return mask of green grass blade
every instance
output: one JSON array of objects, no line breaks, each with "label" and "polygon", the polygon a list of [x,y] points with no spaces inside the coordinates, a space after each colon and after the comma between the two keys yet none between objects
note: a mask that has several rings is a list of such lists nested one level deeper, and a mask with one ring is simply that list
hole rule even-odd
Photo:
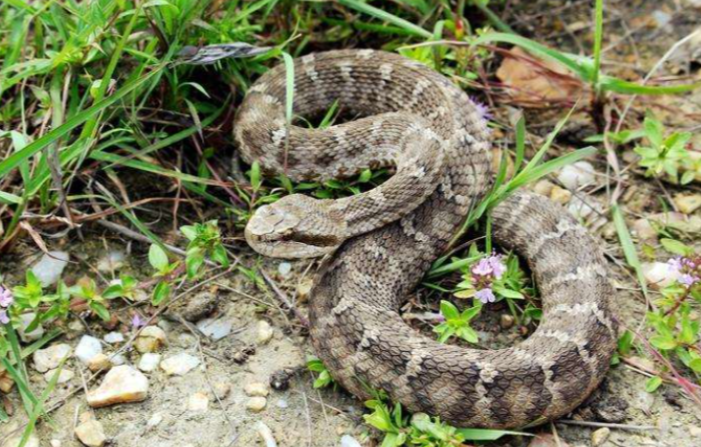
[{"label": "green grass blade", "polygon": [[378,8],[357,0],[338,0],[338,3],[358,11],[376,18],[380,20],[388,22],[396,26],[400,27],[416,36],[428,39],[432,39],[432,33],[404,19],[398,17],[390,13]]},{"label": "green grass blade", "polygon": [[144,76],[135,79],[109,97],[104,99],[83,111],[66,120],[64,124],[54,129],[25,147],[21,150],[14,153],[0,163],[0,180],[4,179],[8,173],[33,156],[84,123],[89,119],[115,103],[128,94],[132,92],[149,80],[163,68],[162,65]]},{"label": "green grass blade", "polygon": [[636,248],[633,242],[622,212],[620,208],[616,203],[611,208],[614,224],[627,262],[635,271],[645,297],[647,298],[648,296],[647,284],[642,271],[642,267],[638,257]]}]

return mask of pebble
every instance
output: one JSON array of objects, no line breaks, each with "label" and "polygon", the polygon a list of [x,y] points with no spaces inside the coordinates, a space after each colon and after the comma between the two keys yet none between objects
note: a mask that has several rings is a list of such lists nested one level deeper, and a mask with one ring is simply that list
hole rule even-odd
[{"label": "pebble", "polygon": [[256,382],[247,384],[244,388],[244,392],[249,396],[253,397],[258,396],[263,397],[267,397],[269,393],[269,388],[267,384],[259,382]]},{"label": "pebble", "polygon": [[78,345],[75,350],[75,355],[83,364],[88,365],[93,358],[102,353],[102,346],[100,340],[94,337],[88,335],[84,335],[81,339]]},{"label": "pebble", "polygon": [[143,354],[153,352],[157,350],[161,347],[166,344],[167,339],[165,331],[157,326],[146,326],[141,332],[134,342],[134,346],[137,351]]},{"label": "pebble", "polygon": [[197,323],[197,328],[205,335],[215,341],[217,341],[226,337],[231,333],[233,326],[233,321],[224,319],[213,319],[204,319]]},{"label": "pebble", "polygon": [[557,203],[564,205],[568,203],[572,199],[572,194],[569,190],[562,188],[556,185],[551,191],[550,196],[551,200]]},{"label": "pebble", "polygon": [[124,342],[125,338],[124,338],[123,334],[122,334],[118,332],[110,332],[103,337],[104,341],[111,344],[121,343]]},{"label": "pebble", "polygon": [[609,436],[611,432],[609,428],[606,427],[595,430],[591,435],[592,447],[598,447],[605,443]]},{"label": "pebble", "polygon": [[224,382],[218,382],[213,385],[213,390],[212,390],[215,395],[214,397],[222,400],[226,398],[230,393],[231,387],[228,383]]},{"label": "pebble", "polygon": [[187,406],[189,411],[196,412],[207,412],[209,405],[209,397],[204,393],[199,392],[190,396],[188,400]]},{"label": "pebble", "polygon": [[281,409],[285,409],[289,407],[289,403],[284,399],[279,399],[276,404],[277,407]]},{"label": "pebble", "polygon": [[106,371],[112,368],[113,364],[109,357],[105,353],[100,353],[91,358],[87,365],[90,371],[95,372],[102,371]]},{"label": "pebble", "polygon": [[661,289],[669,285],[679,278],[680,274],[681,273],[671,270],[668,264],[663,262],[650,262],[646,263],[642,263],[641,267],[644,278],[649,285],[654,288]]},{"label": "pebble", "polygon": [[161,362],[160,367],[169,375],[174,375],[181,376],[186,374],[198,366],[199,366],[200,362],[198,358],[186,353],[180,353]]},{"label": "pebble", "polygon": [[6,371],[0,365],[0,391],[7,394],[11,391],[14,385],[14,382]]},{"label": "pebble", "polygon": [[579,219],[584,219],[590,215],[594,212],[594,208],[590,205],[586,203],[581,199],[576,196],[571,199],[567,208],[570,213],[575,217]]},{"label": "pebble", "polygon": [[97,268],[99,272],[106,273],[111,273],[120,270],[124,265],[126,256],[125,256],[124,252],[117,250],[112,250],[103,256],[97,263]]},{"label": "pebble", "polygon": [[149,385],[148,380],[141,372],[127,365],[123,365],[115,367],[108,372],[105,377],[102,384],[95,390],[88,393],[87,398],[88,403],[91,407],[96,408],[122,403],[139,402],[147,399]]},{"label": "pebble", "polygon": [[266,424],[259,420],[256,424],[256,429],[259,434],[265,443],[266,447],[277,447],[276,441],[270,428]]},{"label": "pebble", "polygon": [[539,180],[533,187],[533,191],[538,194],[549,197],[555,185],[551,182],[547,180]]},{"label": "pebble", "polygon": [[701,438],[701,427],[695,426],[689,426],[688,430],[689,430],[690,435],[693,437],[697,437]]},{"label": "pebble", "polygon": [[50,287],[58,282],[69,260],[69,254],[62,251],[51,251],[41,257],[42,258],[31,268],[32,272],[40,282],[44,288]]},{"label": "pebble", "polygon": [[251,411],[256,413],[260,412],[265,409],[268,400],[264,397],[257,396],[249,399],[246,405],[246,408]]},{"label": "pebble", "polygon": [[20,327],[17,329],[23,342],[28,343],[39,340],[43,337],[44,333],[44,328],[40,323],[32,332],[27,332],[27,328],[29,327],[36,317],[36,313],[25,313],[20,316]]},{"label": "pebble", "polygon": [[288,262],[281,262],[278,266],[278,272],[281,276],[285,278],[288,277],[291,272],[292,268],[292,264]]},{"label": "pebble", "polygon": [[161,355],[153,353],[146,353],[140,359],[137,368],[143,372],[149,373],[155,371],[158,367],[161,361]]},{"label": "pebble", "polygon": [[50,441],[50,446],[53,447],[61,447],[62,445],[61,441],[56,439],[54,439]]},{"label": "pebble", "polygon": [[314,281],[310,278],[304,278],[296,285],[297,301],[303,302],[307,300],[310,294],[313,287]]},{"label": "pebble", "polygon": [[341,437],[341,447],[362,447],[359,441],[358,441],[353,437],[349,435],[346,434]]},{"label": "pebble", "polygon": [[692,213],[701,207],[701,194],[681,194],[674,197],[673,200],[679,211],[687,215]]},{"label": "pebble", "polygon": [[595,170],[591,163],[584,161],[581,161],[565,166],[558,175],[558,181],[564,185],[567,189],[576,190],[583,186],[595,183]]},{"label": "pebble", "polygon": [[106,444],[107,439],[102,424],[98,421],[91,418],[91,419],[84,421],[75,428],[75,434],[82,444],[88,447],[101,447]]},{"label": "pebble", "polygon": [[[68,382],[74,378],[75,374],[73,371],[65,369],[61,369],[56,382],[58,384],[64,384]],[[53,381],[54,376],[58,370],[50,370],[44,374],[44,377],[47,382]]]},{"label": "pebble", "polygon": [[151,416],[151,418],[147,421],[147,425],[150,429],[151,428],[158,426],[163,420],[163,415],[160,413],[156,413]]},{"label": "pebble", "polygon": [[120,366],[126,364],[126,359],[123,354],[118,354],[116,355],[112,355],[110,356],[110,360],[113,366]]},{"label": "pebble", "polygon": [[504,329],[508,329],[512,327],[515,321],[514,317],[512,315],[506,314],[502,314],[500,317],[500,326]]},{"label": "pebble", "polygon": [[264,320],[260,320],[257,324],[257,340],[259,344],[265,344],[269,342],[272,338],[274,333],[272,328],[268,322]]},{"label": "pebble", "polygon": [[33,356],[34,362],[34,367],[38,372],[43,373],[58,368],[62,361],[70,356],[72,351],[71,347],[66,344],[57,344],[45,349],[41,349],[36,351]]}]

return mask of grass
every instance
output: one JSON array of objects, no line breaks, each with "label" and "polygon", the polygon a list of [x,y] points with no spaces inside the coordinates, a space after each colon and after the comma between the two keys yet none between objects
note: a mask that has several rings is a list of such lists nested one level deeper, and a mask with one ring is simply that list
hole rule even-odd
[{"label": "grass", "polygon": [[[519,45],[534,56],[556,62],[592,88],[590,112],[603,133],[603,106],[623,95],[662,95],[689,92],[701,83],[650,85],[617,78],[602,71],[605,1],[594,2],[594,32],[591,57],[571,54],[517,34],[499,14],[500,2],[481,0],[429,0],[305,2],[286,0],[189,1],[185,0],[134,1],[116,0],[37,2],[6,0],[0,4],[0,254],[5,255],[28,243],[46,246],[46,235],[92,231],[95,221],[147,244],[151,271],[142,278],[121,278],[117,285],[94,283],[79,289],[67,287],[32,292],[37,305],[24,305],[18,310],[43,310],[45,319],[72,318],[71,306],[79,301],[104,320],[114,311],[105,301],[117,299],[129,303],[138,288],[148,289],[154,306],[166,306],[175,283],[200,281],[209,269],[233,269],[265,288],[255,267],[242,265],[231,248],[254,209],[292,192],[305,192],[324,199],[343,196],[370,188],[386,177],[385,172],[364,171],[356,180],[294,184],[285,177],[264,180],[258,164],[230,172],[231,119],[252,81],[276,62],[285,64],[287,80],[286,120],[289,126],[301,118],[294,115],[294,57],[327,48],[349,48],[359,45],[396,51],[430,65],[462,86],[477,87],[492,69],[493,44]],[[599,149],[590,145],[555,157],[552,153],[556,139],[575,108],[588,104],[582,100],[562,118],[541,144],[531,149],[526,138],[530,135],[523,118],[516,123],[511,154],[506,152],[493,189],[473,211],[450,246],[456,248],[435,262],[424,281],[436,290],[454,292],[451,282],[481,257],[460,248],[461,236],[481,221],[489,228],[488,211],[515,191],[549,175],[568,164],[597,155]],[[25,438],[45,415],[44,404],[56,380],[37,395],[27,380],[23,359],[39,345],[22,348],[10,325],[0,335],[0,359],[17,384],[18,394],[29,420]],[[648,295],[636,246],[627,227],[623,208],[615,203],[610,209],[625,257]],[[663,358],[695,366],[699,365],[687,335],[671,331],[675,348],[655,347]],[[673,145],[678,154],[686,144],[672,131],[666,139],[651,137],[650,163],[667,164],[657,156]],[[172,215],[177,241],[165,243],[162,232],[146,223],[152,212]],[[400,413],[392,433],[410,435],[417,427]],[[459,436],[432,419],[417,422],[423,429]],[[646,133],[627,130],[618,143],[624,148],[633,132],[637,140]],[[337,104],[323,118],[321,127],[331,124],[337,116]],[[676,168],[701,169],[684,157],[677,159]],[[674,312],[687,312],[688,298],[680,305],[665,303]],[[661,363],[660,383],[672,373],[667,363]],[[468,21],[465,15],[477,10],[484,21]],[[520,317],[534,309],[510,305]],[[513,176],[507,177],[507,158],[513,159]],[[8,419],[0,404],[0,421]],[[658,318],[655,331],[665,331]],[[486,252],[492,252],[488,234]]]}]

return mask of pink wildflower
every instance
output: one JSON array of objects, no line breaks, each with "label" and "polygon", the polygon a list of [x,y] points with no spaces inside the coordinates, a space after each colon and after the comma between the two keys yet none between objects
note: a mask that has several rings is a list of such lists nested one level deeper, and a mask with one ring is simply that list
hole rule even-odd
[{"label": "pink wildflower", "polygon": [[506,271],[506,267],[502,261],[502,255],[492,255],[487,259],[492,269],[493,274],[496,279],[500,279]]},{"label": "pink wildflower", "polygon": [[0,286],[0,307],[4,308],[8,308],[14,301],[14,298],[10,290]]},{"label": "pink wildflower", "polygon": [[132,325],[133,329],[138,329],[146,325],[146,322],[142,320],[142,319],[139,314],[134,314],[133,318],[132,319]]},{"label": "pink wildflower", "polygon": [[486,288],[476,292],[475,297],[485,304],[489,303],[494,302],[496,298],[494,294],[490,288]]},{"label": "pink wildflower", "polygon": [[489,260],[485,258],[480,260],[472,269],[472,273],[479,276],[485,276],[490,275],[493,271],[492,265]]},{"label": "pink wildflower", "polygon": [[10,321],[9,317],[6,311],[4,310],[0,310],[0,324],[8,324]]}]

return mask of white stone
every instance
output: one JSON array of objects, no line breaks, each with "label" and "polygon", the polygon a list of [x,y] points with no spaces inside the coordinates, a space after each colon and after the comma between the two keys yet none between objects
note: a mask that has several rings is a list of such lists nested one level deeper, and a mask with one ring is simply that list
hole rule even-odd
[{"label": "white stone", "polygon": [[281,409],[285,409],[289,407],[289,403],[284,399],[279,399],[276,404],[277,407]]},{"label": "white stone", "polygon": [[149,373],[155,371],[160,363],[161,359],[161,355],[153,353],[145,353],[141,358],[138,364],[138,369],[144,372]]},{"label": "white stone", "polygon": [[356,439],[351,436],[346,434],[341,437],[341,447],[362,447],[360,443]]},{"label": "white stone", "polygon": [[257,339],[258,343],[263,344],[268,343],[272,338],[274,333],[272,328],[268,322],[264,320],[260,320],[257,324]]},{"label": "white stone", "polygon": [[110,332],[103,337],[104,341],[111,344],[122,343],[125,339],[123,335],[119,332]]},{"label": "white stone", "polygon": [[88,365],[93,358],[102,353],[102,346],[100,340],[94,337],[88,335],[84,335],[81,339],[75,350],[75,355],[83,364]]},{"label": "white stone", "polygon": [[113,355],[109,356],[110,362],[111,362],[113,366],[118,366],[123,365],[127,363],[126,358],[121,354],[116,354],[118,355]]},{"label": "white stone", "polygon": [[25,313],[20,316],[20,327],[17,329],[23,342],[28,343],[39,340],[44,334],[44,329],[40,323],[32,332],[27,332],[27,328],[29,327],[36,317],[36,313]]},{"label": "white stone", "polygon": [[591,434],[592,446],[595,447],[602,446],[600,445],[604,444],[610,435],[610,429],[606,427],[598,429]]},{"label": "white stone", "polygon": [[116,271],[120,269],[124,266],[125,256],[124,252],[116,250],[113,250],[109,252],[98,261],[97,266],[98,271],[105,273],[110,273]]},{"label": "white stone", "polygon": [[203,393],[199,392],[194,394],[189,397],[187,406],[189,411],[194,412],[206,412],[209,407],[209,399],[207,395]]},{"label": "white stone", "polygon": [[127,365],[123,365],[112,368],[106,375],[101,385],[95,390],[88,393],[87,398],[88,403],[91,407],[96,408],[122,403],[139,402],[147,399],[149,385],[148,380],[141,372]]},{"label": "white stone", "polygon": [[644,278],[649,285],[656,288],[663,288],[671,284],[680,277],[680,273],[671,269],[669,264],[661,262],[651,262],[649,263],[643,263],[641,267]]},{"label": "white stone", "polygon": [[165,331],[157,326],[149,326],[144,328],[134,342],[134,348],[141,353],[147,353],[155,351],[166,344],[167,339]]},{"label": "white stone", "polygon": [[264,441],[266,447],[277,447],[277,444],[271,429],[262,421],[258,421],[256,424],[256,429],[258,433]]},{"label": "white stone", "polygon": [[[65,369],[61,369],[56,384],[64,384],[68,382],[74,378],[75,374],[73,371]],[[44,374],[44,377],[47,382],[53,381],[54,376],[58,370],[50,370]]]},{"label": "white stone", "polygon": [[575,217],[579,219],[585,219],[594,212],[594,208],[589,204],[584,202],[583,200],[576,196],[574,196],[570,201],[567,207],[568,211]]},{"label": "white stone", "polygon": [[106,443],[107,439],[101,423],[96,420],[92,419],[79,424],[75,429],[75,435],[81,442],[83,444],[88,447],[101,447]]},{"label": "white stone", "polygon": [[233,321],[224,319],[213,319],[210,318],[199,321],[197,324],[198,329],[205,335],[215,341],[217,341],[227,336],[231,333],[233,325]]},{"label": "white stone", "polygon": [[59,280],[69,260],[69,254],[62,251],[51,251],[44,255],[32,268],[32,272],[45,288],[56,284]]},{"label": "white stone", "polygon": [[62,445],[61,441],[56,439],[54,439],[50,441],[50,446],[53,447],[61,447]]},{"label": "white stone", "polygon": [[291,272],[292,268],[292,264],[289,262],[281,262],[278,267],[278,270],[279,274],[283,277],[288,277]]},{"label": "white stone", "polygon": [[256,396],[267,397],[269,393],[269,388],[267,384],[260,382],[255,382],[253,383],[245,384],[244,391],[247,395],[252,397]]},{"label": "white stone", "polygon": [[161,362],[160,367],[169,375],[174,375],[181,376],[186,374],[198,366],[199,366],[200,362],[198,358],[186,353],[180,353]]},{"label": "white stone", "polygon": [[72,350],[70,346],[66,344],[56,344],[45,349],[41,349],[36,351],[33,356],[34,362],[34,367],[37,371],[42,373],[58,368],[62,361],[70,357]]},{"label": "white stone", "polygon": [[265,409],[268,400],[264,397],[257,396],[249,399],[246,405],[246,408],[251,411],[256,413],[260,412]]},{"label": "white stone", "polygon": [[564,185],[568,190],[576,190],[583,186],[595,183],[595,170],[591,163],[584,161],[580,161],[566,166],[558,173],[558,181]]}]

